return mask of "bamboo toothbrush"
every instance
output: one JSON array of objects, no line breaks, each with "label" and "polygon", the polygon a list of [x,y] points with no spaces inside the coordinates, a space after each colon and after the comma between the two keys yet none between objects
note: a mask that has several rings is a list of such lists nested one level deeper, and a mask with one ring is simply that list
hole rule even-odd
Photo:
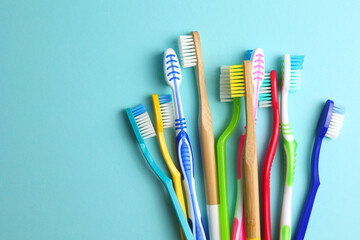
[{"label": "bamboo toothbrush", "polygon": [[[262,83],[264,79],[265,59],[263,50],[260,48],[256,48],[255,50],[247,50],[245,60],[250,60],[251,64],[251,69],[253,92],[254,90],[253,96],[254,116],[256,124],[256,121],[258,104],[259,90]],[[242,185],[239,184],[238,192],[237,196],[234,221],[232,232],[232,237],[237,240],[245,239],[245,230],[240,227],[244,227],[245,223],[241,220],[245,218],[244,217],[243,205],[242,207],[243,201]],[[240,138],[238,150],[238,179],[242,180],[241,179],[241,166],[242,162],[241,159],[243,155],[243,151],[245,140],[245,129]]]},{"label": "bamboo toothbrush", "polygon": [[[164,128],[172,128],[175,126],[174,121],[174,112],[173,108],[171,95],[162,95],[158,96],[157,94],[153,94],[152,97],[155,116],[156,126],[158,137],[159,142],[161,149],[162,154],[164,158],[168,168],[171,174],[175,189],[176,194],[186,218],[187,217],[185,204],[181,180],[181,174],[173,162],[169,153],[166,143],[164,133]],[[181,239],[185,239],[185,238],[181,230]]]},{"label": "bamboo toothbrush", "polygon": [[285,171],[286,169],[285,177],[283,197],[280,224],[280,233],[279,240],[291,240],[291,216],[292,196],[295,167],[295,163],[297,144],[292,133],[288,117],[288,92],[299,91],[301,84],[301,73],[303,65],[304,56],[291,56],[285,53],[281,68],[282,72],[281,104],[281,126],[283,143],[285,160]]},{"label": "bamboo toothbrush", "polygon": [[194,240],[194,237],[188,224],[183,210],[174,190],[173,184],[171,180],[158,166],[153,159],[145,143],[144,139],[150,138],[156,136],[154,128],[152,124],[149,116],[144,105],[140,105],[133,108],[127,108],[126,111],[127,115],[143,154],[147,162],[154,172],[159,178],[167,190],[172,202],[175,211],[178,219],[182,228],[184,234],[187,240]]},{"label": "bamboo toothbrush", "polygon": [[244,61],[245,79],[245,91],[246,119],[246,126],[245,147],[243,163],[244,173],[244,196],[245,218],[246,235],[246,239],[256,240],[261,239],[260,226],[259,192],[258,177],[258,169],[255,126],[254,107],[253,89],[252,80],[251,73],[252,75],[252,70],[250,61]]},{"label": "bamboo toothbrush", "polygon": [[204,72],[204,67],[199,33],[195,31],[188,36],[179,36],[179,47],[183,68],[194,66],[197,80],[197,86],[199,94],[199,132],[201,148],[201,152],[204,172],[206,197],[208,218],[210,234],[210,238],[213,240],[220,240],[219,208],[218,186],[217,179],[217,174],[215,152],[215,148],[213,128],[211,115],[206,90],[206,86]]},{"label": "bamboo toothbrush", "polygon": [[324,137],[328,137],[332,139],[336,139],[339,134],[344,120],[345,108],[335,105],[332,100],[327,100],[324,106],[317,125],[316,133],[311,160],[311,179],[305,203],[302,210],[299,222],[296,229],[295,236],[294,240],[303,240],[305,236],[306,231],[312,210],[318,188],[320,186],[319,169],[319,160],[321,145]]},{"label": "bamboo toothbrush", "polygon": [[275,155],[278,142],[280,126],[279,103],[278,99],[277,76],[276,71],[272,70],[270,74],[265,74],[264,82],[263,82],[259,91],[259,107],[261,108],[272,107],[273,111],[273,128],[272,135],[267,152],[265,158],[262,170],[261,180],[262,184],[262,207],[263,229],[263,236],[262,234],[264,240],[271,240],[271,225],[270,202],[270,175],[273,159]]},{"label": "bamboo toothbrush", "polygon": [[[221,135],[217,143],[218,178],[219,185],[220,207],[220,217],[221,239],[230,239],[229,215],[228,204],[227,179],[226,166],[226,143],[231,134],[234,132],[239,122],[241,110],[241,104],[240,97],[244,96],[245,93],[243,65],[236,65],[231,67],[227,66],[222,66],[220,76],[220,101],[225,102],[233,101],[233,113],[231,121],[225,130]],[[240,225],[240,229],[244,229],[244,225],[241,218],[240,220],[235,219],[234,224]],[[242,188],[241,169],[237,179],[238,187]],[[231,81],[234,89],[236,85],[236,91],[231,92],[231,86],[230,88]],[[241,203],[241,208],[237,210],[243,212],[243,204]],[[242,190],[237,193],[242,195]],[[244,199],[241,195],[240,200]],[[239,213],[241,217],[243,213]],[[230,71],[232,77],[230,78]]]},{"label": "bamboo toothbrush", "polygon": [[192,150],[186,128],[186,123],[182,107],[180,93],[179,89],[181,81],[181,72],[179,63],[175,51],[170,48],[165,51],[164,58],[164,71],[167,84],[172,88],[175,105],[175,113],[176,117],[175,121],[176,131],[176,146],[179,163],[183,175],[188,204],[189,220],[192,230],[196,240],[205,240],[206,238],[205,232],[202,221],[201,214],[196,194],[194,174],[193,155]]}]

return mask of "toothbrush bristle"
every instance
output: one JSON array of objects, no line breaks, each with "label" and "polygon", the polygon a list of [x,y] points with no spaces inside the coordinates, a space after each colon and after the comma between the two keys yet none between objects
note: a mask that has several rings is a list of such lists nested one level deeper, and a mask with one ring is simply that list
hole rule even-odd
[{"label": "toothbrush bristle", "polygon": [[338,106],[334,104],[333,109],[331,114],[331,118],[329,126],[325,136],[330,138],[332,139],[336,139],[339,134],[341,130],[342,126],[344,120],[345,108],[341,106]]},{"label": "toothbrush bristle", "polygon": [[272,99],[271,84],[270,73],[265,73],[264,78],[264,80],[259,90],[259,107],[262,108],[268,107],[272,107]]},{"label": "toothbrush bristle", "polygon": [[192,36],[190,35],[184,35],[186,36],[181,36],[178,38],[178,42],[180,53],[180,57],[183,68],[192,67],[196,66],[197,64],[197,60],[195,46],[194,40]]},{"label": "toothbrush bristle", "polygon": [[251,56],[253,52],[253,50],[248,50],[246,51],[245,60],[250,60],[251,58]]},{"label": "toothbrush bristle", "polygon": [[171,95],[159,95],[158,97],[159,99],[161,114],[163,125],[164,128],[169,128],[174,127],[174,112]]},{"label": "toothbrush bristle", "polygon": [[226,102],[233,101],[233,99],[231,97],[230,79],[229,66],[221,66],[220,79],[220,101],[222,102]]},{"label": "toothbrush bristle", "polygon": [[229,67],[230,86],[231,92],[231,96],[232,98],[245,96],[245,89],[244,70],[244,66],[242,65],[233,65]]},{"label": "toothbrush bristle", "polygon": [[290,56],[291,64],[291,68],[290,83],[290,87],[289,91],[291,92],[295,92],[299,90],[300,90],[301,86],[302,74],[303,65],[304,57],[303,55],[292,55]]},{"label": "toothbrush bristle", "polygon": [[143,139],[146,139],[151,137],[156,136],[155,130],[148,114],[144,105],[142,104],[131,109],[132,113],[134,117],[138,127],[141,135]]}]

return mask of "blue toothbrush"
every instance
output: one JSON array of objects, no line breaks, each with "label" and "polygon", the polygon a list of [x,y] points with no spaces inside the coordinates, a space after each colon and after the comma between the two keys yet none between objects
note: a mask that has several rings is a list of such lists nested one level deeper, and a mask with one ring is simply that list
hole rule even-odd
[{"label": "blue toothbrush", "polygon": [[175,52],[173,49],[170,48],[165,51],[164,58],[164,71],[166,80],[168,84],[172,89],[174,98],[176,119],[175,118],[176,136],[176,144],[177,154],[184,181],[185,188],[187,197],[189,218],[189,223],[190,225],[196,240],[206,240],[206,235],[205,233],[195,189],[194,170],[192,150],[186,128],[186,123],[182,108],[179,88],[181,81],[181,72],[179,62]]},{"label": "blue toothbrush", "polygon": [[323,108],[316,130],[316,136],[313,148],[311,163],[311,177],[310,186],[307,195],[306,200],[301,212],[300,219],[295,232],[295,240],[303,240],[305,236],[306,231],[317,192],[318,188],[320,184],[319,171],[319,158],[322,141],[325,136],[334,139],[339,135],[343,123],[345,110],[343,109],[345,108],[335,105],[333,101],[327,100]]},{"label": "blue toothbrush", "polygon": [[144,105],[140,105],[131,109],[130,108],[126,109],[126,112],[139,144],[143,154],[148,163],[154,172],[159,178],[165,187],[168,192],[179,221],[184,234],[187,240],[194,240],[194,237],[190,228],[188,224],[182,208],[176,195],[173,185],[172,180],[166,175],[162,171],[155,162],[149,152],[145,144],[144,138],[145,139],[156,136],[154,128],[152,124],[149,116]]}]

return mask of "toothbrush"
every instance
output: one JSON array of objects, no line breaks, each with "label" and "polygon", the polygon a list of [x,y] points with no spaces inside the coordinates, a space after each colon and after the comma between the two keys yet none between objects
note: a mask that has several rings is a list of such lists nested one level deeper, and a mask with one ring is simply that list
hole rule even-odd
[{"label": "toothbrush", "polygon": [[279,240],[290,240],[291,236],[291,208],[293,185],[295,166],[295,161],[297,144],[293,136],[290,126],[288,116],[288,108],[287,104],[289,92],[298,91],[301,85],[301,73],[303,65],[304,56],[291,56],[285,53],[281,68],[282,72],[281,104],[281,126],[285,160],[285,170],[286,170],[281,214],[280,225],[280,233]]},{"label": "toothbrush", "polygon": [[[258,105],[259,91],[261,85],[264,79],[265,59],[263,50],[261,48],[257,48],[253,50],[248,50],[246,53],[245,60],[250,60],[251,64],[251,72],[253,91],[254,91],[253,95],[254,117],[256,124],[257,109]],[[236,202],[235,214],[232,232],[232,239],[240,240],[245,238],[245,231],[240,228],[246,224],[241,220],[244,219],[243,202],[243,193],[241,175],[241,170],[242,158],[245,140],[245,129],[240,138],[238,150],[238,179],[239,179],[237,199]]]},{"label": "toothbrush", "polygon": [[144,105],[140,105],[133,108],[127,108],[126,111],[128,117],[134,132],[143,154],[149,165],[162,182],[168,192],[178,219],[182,228],[184,234],[187,240],[194,240],[194,237],[188,224],[182,208],[174,190],[173,184],[170,178],[164,173],[161,170],[155,162],[152,157],[146,146],[144,139],[150,138],[156,136],[156,134],[152,124],[149,116]]},{"label": "toothbrush", "polygon": [[276,71],[272,70],[270,74],[265,74],[264,82],[262,84],[259,93],[259,108],[272,107],[273,111],[273,130],[272,135],[267,152],[265,158],[262,170],[262,206],[263,228],[263,240],[271,240],[271,225],[270,202],[270,175],[273,159],[275,155],[278,142],[280,126],[279,104],[278,97],[277,80],[277,76]]},{"label": "toothbrush", "polygon": [[261,240],[260,225],[259,193],[258,174],[258,170],[256,136],[255,125],[253,88],[252,81],[252,70],[250,61],[244,61],[245,79],[245,94],[246,116],[246,128],[245,145],[243,157],[244,181],[244,201],[245,217],[246,239],[250,240]]},{"label": "toothbrush", "polygon": [[[158,138],[162,153],[168,168],[171,174],[175,189],[176,194],[186,218],[187,217],[185,204],[181,180],[181,174],[176,167],[173,162],[170,156],[166,143],[164,133],[164,128],[173,128],[175,124],[174,123],[174,114],[171,95],[162,95],[158,96],[157,94],[153,94],[152,96],[154,112],[155,114],[156,127],[158,135]],[[185,238],[181,230],[181,239],[185,239]]]},{"label": "toothbrush", "polygon": [[164,71],[166,80],[168,84],[172,89],[175,103],[175,113],[176,117],[175,121],[176,133],[176,146],[178,158],[184,180],[184,183],[187,197],[189,218],[190,225],[196,240],[205,240],[206,238],[196,193],[195,187],[194,170],[192,150],[186,128],[186,124],[181,103],[180,93],[179,89],[181,81],[181,72],[179,63],[175,51],[170,48],[165,51],[164,58]]},{"label": "toothbrush", "polygon": [[195,31],[190,33],[191,35],[179,37],[179,46],[182,65],[185,68],[190,67],[194,67],[197,81],[197,85],[199,96],[199,131],[204,177],[208,218],[210,237],[213,240],[220,240],[219,206],[219,202],[215,150],[215,146],[212,119],[207,96],[204,72],[204,67],[199,33]]},{"label": "toothbrush", "polygon": [[306,200],[301,212],[300,219],[295,232],[295,240],[303,240],[305,236],[306,231],[317,192],[319,185],[320,187],[319,170],[319,158],[321,146],[323,140],[325,136],[332,139],[336,139],[340,132],[343,123],[345,110],[343,107],[335,105],[332,100],[327,100],[324,106],[317,125],[316,131],[316,135],[314,144],[313,149],[311,163],[311,179],[310,184],[307,195]]},{"label": "toothbrush", "polygon": [[[220,76],[220,101],[225,102],[233,101],[233,115],[229,124],[225,130],[221,135],[217,143],[218,178],[219,185],[220,205],[220,217],[221,239],[230,239],[229,215],[228,204],[227,182],[226,163],[226,143],[231,134],[234,132],[239,122],[241,110],[241,104],[240,97],[244,96],[245,92],[244,81],[244,76],[243,65],[236,65],[231,68],[228,66],[222,66]],[[242,234],[245,234],[244,224],[242,223],[240,218],[240,221],[235,222],[240,225],[243,230]],[[238,186],[242,188],[241,172],[238,181]],[[231,81],[233,86],[234,90],[233,93],[231,90]],[[241,204],[240,212],[243,210],[243,204]],[[230,79],[230,70],[232,75],[232,82]],[[238,194],[242,194],[242,191],[238,191]]]}]

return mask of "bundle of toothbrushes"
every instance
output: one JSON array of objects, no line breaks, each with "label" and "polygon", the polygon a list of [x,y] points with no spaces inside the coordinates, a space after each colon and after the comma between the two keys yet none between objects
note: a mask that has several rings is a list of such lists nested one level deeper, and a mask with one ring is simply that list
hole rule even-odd
[{"label": "bundle of toothbrushes", "polygon": [[[284,152],[285,172],[279,236],[279,240],[304,239],[318,188],[320,184],[318,164],[322,140],[326,137],[334,139],[339,135],[344,118],[344,108],[330,100],[325,103],[315,130],[315,138],[311,160],[311,177],[305,202],[295,232],[291,227],[292,196],[297,145],[295,138],[298,132],[292,133],[288,113],[288,98],[301,87],[304,56],[285,54],[281,64],[281,85],[276,71],[266,71],[264,51],[260,48],[246,51],[244,62],[229,66],[221,66],[220,75],[220,100],[233,106],[232,119],[215,144],[211,114],[208,101],[199,32],[192,32],[187,36],[179,36],[179,52],[181,63],[176,52],[170,48],[165,51],[163,56],[164,78],[172,91],[172,95],[152,94],[153,108],[155,119],[155,129],[144,105],[126,109],[127,115],[143,154],[148,163],[167,191],[178,219],[180,231],[179,238],[190,240],[219,240],[272,239],[271,228],[270,195],[270,177],[271,167],[276,150],[280,133]],[[195,186],[194,165],[194,160],[189,134],[195,134],[187,132],[186,111],[182,106],[180,85],[182,80],[181,68],[193,67],[196,75],[199,100],[199,129],[202,163],[205,181],[206,202],[209,233],[205,232]],[[233,220],[229,217],[226,152],[227,139],[234,133],[241,117],[241,98],[245,99],[245,111],[246,125],[239,140],[237,157],[237,179],[233,179],[237,184],[236,206]],[[259,121],[269,121],[273,123],[272,134],[266,153],[259,184],[256,136],[257,111],[263,108],[272,108],[272,119],[259,119]],[[154,160],[146,144],[147,139],[158,139],[162,155],[171,174],[170,178],[158,167],[157,162],[163,159]],[[177,159],[173,159],[165,138],[164,131],[175,131],[176,155]],[[278,85],[280,85],[281,101],[279,105]]]}]

